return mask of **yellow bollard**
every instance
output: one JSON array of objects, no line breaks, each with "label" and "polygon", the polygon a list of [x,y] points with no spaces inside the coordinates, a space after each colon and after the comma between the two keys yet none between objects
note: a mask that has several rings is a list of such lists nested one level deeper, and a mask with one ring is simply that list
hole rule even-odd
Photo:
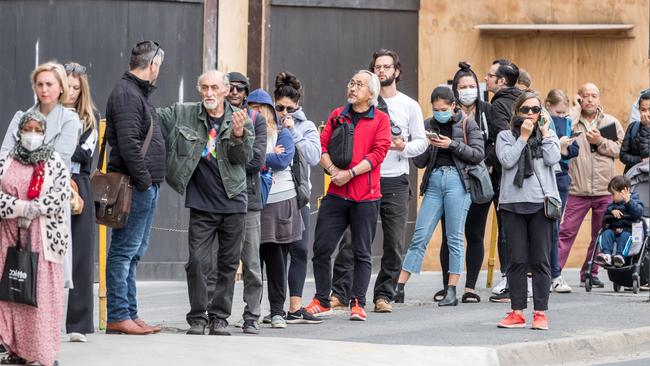
[{"label": "yellow bollard", "polygon": [[[106,330],[107,311],[106,294],[106,265],[107,243],[107,228],[103,225],[99,225],[99,270],[99,288],[98,292],[99,298],[99,330]],[[100,122],[100,135],[98,140],[99,142],[103,141],[105,130],[106,121],[103,118]],[[102,171],[106,171],[106,156],[102,164]]]},{"label": "yellow bollard", "polygon": [[493,210],[491,229],[490,245],[489,249],[488,262],[487,279],[486,286],[489,290],[493,285],[493,277],[495,262],[495,255],[497,240],[497,236],[498,228],[496,210]]}]

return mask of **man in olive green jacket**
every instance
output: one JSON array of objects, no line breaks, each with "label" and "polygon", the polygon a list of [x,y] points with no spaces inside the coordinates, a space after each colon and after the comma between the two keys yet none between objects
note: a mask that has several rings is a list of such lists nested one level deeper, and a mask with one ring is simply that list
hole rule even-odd
[{"label": "man in olive green jacket", "polygon": [[[203,335],[209,324],[209,335],[229,335],[227,318],[231,315],[235,278],[239,263],[247,209],[246,176],[245,165],[253,156],[254,129],[245,111],[232,106],[224,99],[230,89],[228,79],[222,72],[212,70],[205,73],[199,77],[197,86],[202,98],[201,103],[181,103],[157,110],[167,147],[167,182],[177,192],[185,195],[185,206],[190,209],[189,232],[189,258],[186,267],[189,297],[191,309],[185,317],[190,326],[188,334]],[[209,299],[206,279],[209,275],[217,279],[213,297]],[[215,236],[219,241],[218,245],[217,266],[212,266],[211,257]]]}]

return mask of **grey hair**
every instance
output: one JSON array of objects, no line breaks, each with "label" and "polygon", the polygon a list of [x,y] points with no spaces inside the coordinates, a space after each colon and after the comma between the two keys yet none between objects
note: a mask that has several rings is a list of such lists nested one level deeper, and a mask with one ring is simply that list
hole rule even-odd
[{"label": "grey hair", "polygon": [[202,79],[207,75],[211,73],[215,73],[217,72],[222,74],[223,75],[222,79],[223,85],[224,87],[229,88],[229,83],[230,81],[227,73],[224,73],[218,70],[213,69],[205,72],[200,75],[197,80],[197,90],[199,91],[201,90],[201,86],[200,84]]},{"label": "grey hair", "polygon": [[134,46],[131,52],[129,63],[129,67],[131,70],[140,69],[144,69],[153,63],[161,65],[164,59],[164,50],[152,41],[143,41]]},{"label": "grey hair", "polygon": [[369,105],[377,107],[378,103],[378,99],[380,92],[381,86],[380,81],[377,75],[370,71],[363,69],[357,72],[356,74],[364,74],[369,76],[370,80],[368,84],[368,88],[372,95],[371,99],[368,101]]}]

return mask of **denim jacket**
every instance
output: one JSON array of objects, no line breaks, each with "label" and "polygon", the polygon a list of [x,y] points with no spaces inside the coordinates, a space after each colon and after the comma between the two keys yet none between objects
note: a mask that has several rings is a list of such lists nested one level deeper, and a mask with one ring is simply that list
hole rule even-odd
[{"label": "denim jacket", "polygon": [[[196,103],[178,103],[166,108],[160,108],[156,110],[165,140],[167,152],[167,170],[166,181],[178,194],[183,194],[199,162],[202,152],[208,141],[208,135],[210,128],[207,118],[207,113],[201,102]],[[227,102],[225,102],[224,120],[218,136],[216,149],[219,169],[225,190],[230,199],[246,189],[246,177],[245,164],[252,159],[253,153],[254,130],[249,116],[244,126],[244,135],[240,138],[232,137],[232,113],[238,110]]]}]

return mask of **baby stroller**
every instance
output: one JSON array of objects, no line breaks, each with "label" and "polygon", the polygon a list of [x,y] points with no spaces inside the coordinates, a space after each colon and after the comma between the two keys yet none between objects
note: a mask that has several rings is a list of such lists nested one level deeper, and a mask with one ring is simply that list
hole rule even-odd
[{"label": "baby stroller", "polygon": [[[619,292],[622,287],[631,287],[634,294],[637,294],[641,285],[647,284],[650,277],[650,251],[648,247],[650,238],[650,193],[649,170],[650,165],[646,162],[642,162],[631,168],[625,175],[632,180],[632,192],[636,192],[644,206],[644,212],[641,222],[643,228],[640,240],[635,240],[631,247],[627,257],[625,263],[622,267],[607,266],[601,266],[607,271],[609,279],[613,282],[613,287],[615,292]],[[599,245],[596,245],[590,256],[585,277],[585,291],[590,292],[592,288],[592,279],[591,270],[593,265],[595,265],[594,260]],[[600,233],[597,241],[600,243]]]}]

